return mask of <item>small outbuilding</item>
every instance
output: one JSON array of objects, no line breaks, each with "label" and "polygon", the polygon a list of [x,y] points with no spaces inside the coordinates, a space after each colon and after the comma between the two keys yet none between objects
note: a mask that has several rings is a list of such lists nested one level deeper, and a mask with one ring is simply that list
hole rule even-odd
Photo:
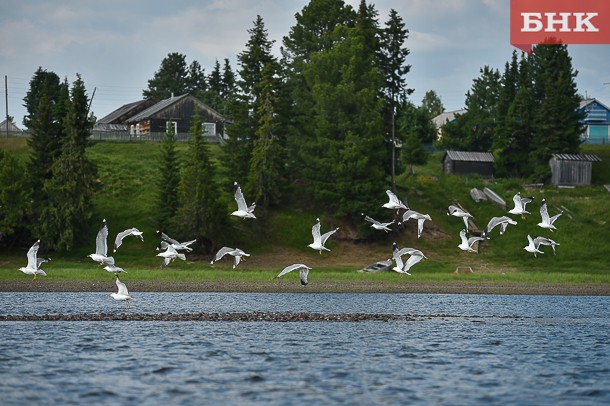
[{"label": "small outbuilding", "polygon": [[551,181],[553,185],[560,186],[582,186],[591,185],[592,163],[602,161],[598,156],[589,154],[552,154],[549,163],[551,170]]},{"label": "small outbuilding", "polygon": [[492,153],[486,152],[447,151],[446,151],[442,158],[443,172],[450,174],[476,174],[485,177],[492,177],[494,173],[494,158]]}]

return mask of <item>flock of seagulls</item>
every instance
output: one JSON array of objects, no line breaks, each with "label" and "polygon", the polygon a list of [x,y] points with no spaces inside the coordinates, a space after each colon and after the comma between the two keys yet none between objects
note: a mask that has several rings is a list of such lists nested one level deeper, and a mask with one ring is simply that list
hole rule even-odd
[{"label": "flock of seagulls", "polygon": [[[469,222],[475,218],[460,206],[452,204],[447,208],[447,215],[462,219],[465,228],[460,231],[460,243],[457,247],[462,251],[478,253],[475,244],[491,238],[490,233],[498,226],[500,237],[505,233],[509,225],[517,225],[517,221],[506,215],[491,218],[481,235],[469,235]],[[118,292],[110,294],[114,299],[128,304],[132,298],[126,286],[120,279],[119,275],[127,271],[116,265],[114,257],[108,255],[108,246],[107,241],[109,232],[107,222],[104,218],[96,237],[96,250],[87,256],[115,276]],[[431,216],[413,210],[390,190],[385,190],[389,201],[380,206],[396,212],[396,216],[403,219],[397,225],[405,223],[410,220],[417,220],[417,239],[421,237],[425,221],[432,221]],[[191,246],[196,240],[181,242],[170,237],[161,231],[156,231],[161,239],[157,256],[163,258],[162,268],[177,259],[186,260],[185,252],[193,251]],[[402,275],[410,275],[411,268],[427,257],[419,250],[414,248],[400,248],[394,242],[392,256],[388,261],[394,262],[392,270]],[[51,259],[42,259],[37,256],[40,243],[38,239],[27,253],[28,264],[18,269],[25,274],[33,276],[34,281],[38,275],[47,276],[40,266]],[[243,219],[256,219],[254,212],[257,203],[247,205],[239,184],[234,181],[234,197],[238,208],[230,214]],[[321,234],[321,220],[317,218],[311,230],[313,242],[308,247],[319,252],[330,251],[325,245],[329,238],[337,232],[339,227]],[[239,248],[223,246],[215,255],[211,262],[213,264],[226,257],[233,257],[233,270],[250,255]],[[551,239],[543,236],[533,237],[527,235],[528,244],[523,249],[535,255],[544,253],[539,246],[550,246],[555,254],[558,243]],[[556,213],[552,218],[549,214],[546,200],[542,199],[540,210],[541,220],[538,226],[551,232],[557,229],[554,224],[563,212]],[[513,198],[514,206],[507,214],[519,215],[523,218],[531,213],[526,210],[526,206],[533,201],[535,197],[522,197],[518,191]],[[279,278],[288,273],[299,270],[301,286],[307,286],[309,272],[312,268],[302,263],[295,263],[285,267],[275,278]],[[117,234],[112,252],[116,253],[125,238],[133,236],[143,241],[143,233],[136,228],[130,228]],[[389,233],[395,221],[381,222],[361,212],[365,221],[371,223],[372,228]],[[404,211],[401,217],[400,210]]]}]

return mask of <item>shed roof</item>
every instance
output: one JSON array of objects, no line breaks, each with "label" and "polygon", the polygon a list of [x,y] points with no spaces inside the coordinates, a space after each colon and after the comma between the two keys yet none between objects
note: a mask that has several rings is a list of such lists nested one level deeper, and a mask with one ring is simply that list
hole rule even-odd
[{"label": "shed roof", "polygon": [[457,151],[446,151],[443,157],[443,161],[447,155],[451,160],[456,161],[479,162],[494,162],[494,158],[492,153],[488,152],[479,152]]},{"label": "shed roof", "polygon": [[598,162],[603,161],[597,155],[587,154],[552,154],[552,157],[558,160],[567,161],[581,161]]}]

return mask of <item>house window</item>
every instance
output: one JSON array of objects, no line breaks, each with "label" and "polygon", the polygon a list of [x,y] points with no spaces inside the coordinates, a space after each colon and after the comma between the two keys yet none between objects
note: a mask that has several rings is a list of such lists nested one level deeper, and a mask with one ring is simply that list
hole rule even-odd
[{"label": "house window", "polygon": [[209,123],[207,122],[203,124],[203,135],[206,136],[214,136],[216,133],[216,123]]},{"label": "house window", "polygon": [[173,127],[173,134],[178,134],[177,123],[176,121],[167,121],[166,124],[166,133],[169,133],[171,128]]}]

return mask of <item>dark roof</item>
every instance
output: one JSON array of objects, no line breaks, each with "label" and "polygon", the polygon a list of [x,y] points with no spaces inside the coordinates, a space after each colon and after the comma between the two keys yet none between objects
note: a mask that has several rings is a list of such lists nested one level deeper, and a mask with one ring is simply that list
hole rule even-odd
[{"label": "dark roof", "polygon": [[144,99],[142,100],[126,104],[102,118],[96,121],[100,124],[121,124],[114,122],[118,119],[126,115],[129,115],[129,112],[138,108],[143,104],[153,102],[149,99]]},{"label": "dark roof", "polygon": [[603,161],[597,155],[587,154],[552,154],[552,157],[558,160],[569,161],[583,161],[598,162]]},{"label": "dark roof", "polygon": [[169,106],[189,96],[189,94],[184,94],[184,95],[172,97],[163,100],[157,103],[145,110],[127,120],[127,122],[137,122],[151,117],[163,110]]},{"label": "dark roof", "polygon": [[447,155],[451,160],[456,161],[479,162],[494,162],[494,158],[492,153],[488,152],[478,152],[456,151],[447,151],[443,157],[443,161]]}]

